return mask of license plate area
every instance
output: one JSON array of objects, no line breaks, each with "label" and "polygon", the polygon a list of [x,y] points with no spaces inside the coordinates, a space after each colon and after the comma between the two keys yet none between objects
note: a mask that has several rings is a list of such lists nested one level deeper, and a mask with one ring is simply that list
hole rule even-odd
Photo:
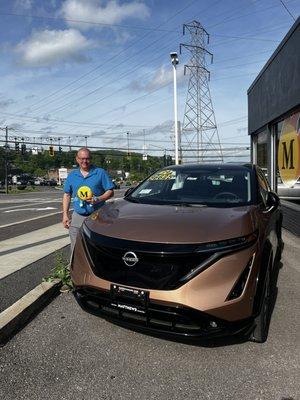
[{"label": "license plate area", "polygon": [[120,311],[124,311],[142,314],[146,313],[149,296],[149,292],[144,290],[130,288],[122,286],[112,284],[110,288],[111,300],[111,306],[120,310]]}]

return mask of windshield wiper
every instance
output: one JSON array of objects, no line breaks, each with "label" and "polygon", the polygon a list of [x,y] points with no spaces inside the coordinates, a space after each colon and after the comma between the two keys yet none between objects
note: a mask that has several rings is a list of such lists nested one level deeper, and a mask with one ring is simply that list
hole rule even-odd
[{"label": "windshield wiper", "polygon": [[186,207],[207,207],[207,205],[203,203],[193,203],[185,202],[181,202],[179,203],[169,203],[170,205]]}]

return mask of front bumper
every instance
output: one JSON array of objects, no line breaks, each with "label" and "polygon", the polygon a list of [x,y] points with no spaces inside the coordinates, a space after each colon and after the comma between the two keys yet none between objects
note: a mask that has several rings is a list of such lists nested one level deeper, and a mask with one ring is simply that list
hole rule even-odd
[{"label": "front bumper", "polygon": [[116,307],[109,291],[96,289],[88,287],[76,287],[74,293],[75,297],[82,309],[90,313],[104,318],[110,321],[131,329],[142,331],[147,333],[165,335],[180,338],[199,338],[208,339],[233,336],[248,336],[253,329],[254,323],[252,318],[232,322],[223,320],[202,312],[183,306],[174,306],[154,301],[150,299],[144,313],[140,313],[130,310],[130,305],[122,309]]}]

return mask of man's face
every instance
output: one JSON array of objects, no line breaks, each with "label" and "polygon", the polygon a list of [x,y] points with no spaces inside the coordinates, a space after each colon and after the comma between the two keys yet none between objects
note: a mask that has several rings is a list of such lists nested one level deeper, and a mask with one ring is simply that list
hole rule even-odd
[{"label": "man's face", "polygon": [[85,151],[80,151],[76,157],[76,160],[79,166],[82,170],[89,170],[90,164],[90,156],[89,152]]}]

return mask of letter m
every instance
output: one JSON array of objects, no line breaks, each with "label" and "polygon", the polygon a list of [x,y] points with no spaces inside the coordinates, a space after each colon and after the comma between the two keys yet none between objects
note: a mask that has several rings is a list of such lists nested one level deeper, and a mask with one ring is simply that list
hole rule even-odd
[{"label": "letter m", "polygon": [[87,197],[88,194],[87,191],[83,192],[84,191],[80,191],[81,197]]},{"label": "letter m", "polygon": [[289,146],[287,149],[287,142],[282,142],[283,148],[283,152],[282,169],[286,169],[286,167],[289,169],[293,169],[295,168],[293,164],[294,147],[294,143],[295,139],[293,139],[289,142]]}]

